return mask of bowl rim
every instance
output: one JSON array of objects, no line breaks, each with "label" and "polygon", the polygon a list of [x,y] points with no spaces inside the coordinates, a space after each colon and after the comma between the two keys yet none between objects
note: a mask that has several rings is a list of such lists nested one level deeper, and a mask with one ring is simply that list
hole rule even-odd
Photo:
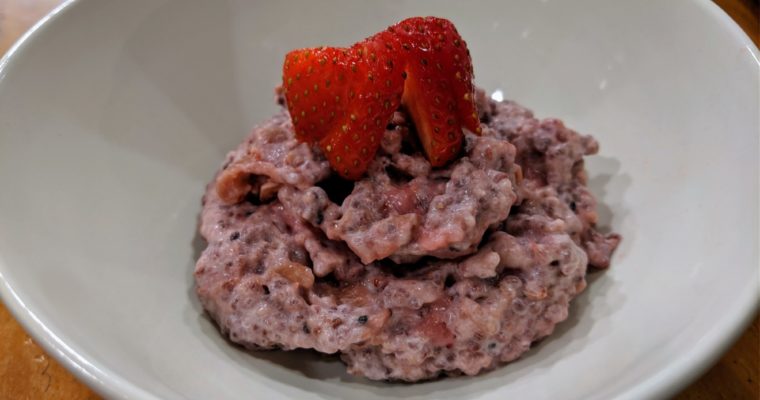
[{"label": "bowl rim", "polygon": [[[705,372],[742,334],[760,309],[760,285],[750,286],[739,295],[739,306],[723,317],[723,324],[718,324],[705,335],[702,345],[682,354],[670,363],[651,373],[642,381],[619,394],[620,399],[657,398],[672,396]],[[2,272],[8,266],[0,256],[0,299],[23,328],[42,348],[91,389],[107,398],[160,400],[157,396],[148,392],[70,346],[50,328],[44,319],[39,317],[25,302],[21,295],[14,289]],[[0,86],[5,79],[8,67],[32,45],[39,36],[44,35],[48,28],[87,0],[65,0],[36,23],[18,39],[0,59]],[[709,0],[693,0],[687,5],[699,7],[732,36],[736,42],[744,45],[760,69],[760,51],[739,25],[717,5]]]}]

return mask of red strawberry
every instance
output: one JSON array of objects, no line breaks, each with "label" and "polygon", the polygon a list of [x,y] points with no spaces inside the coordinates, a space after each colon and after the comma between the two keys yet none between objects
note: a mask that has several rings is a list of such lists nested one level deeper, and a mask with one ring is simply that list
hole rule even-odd
[{"label": "red strawberry", "polygon": [[480,124],[473,100],[472,67],[469,51],[451,22],[447,20],[429,17],[407,19],[396,26],[395,30],[403,49],[409,48],[410,58],[406,68],[408,76],[403,91],[402,103],[410,114],[415,124],[417,132],[428,158],[433,166],[442,166],[457,155],[460,150],[463,136],[460,128],[464,127],[473,132],[480,133]]},{"label": "red strawberry", "polygon": [[357,179],[363,174],[378,148],[386,125],[392,114],[399,107],[403,82],[400,70],[396,72],[393,61],[387,57],[387,50],[377,42],[365,41],[356,44],[348,49],[324,48],[297,50],[286,55],[284,70],[285,94],[297,137],[305,141],[319,143],[334,169],[345,178]]},{"label": "red strawberry", "polygon": [[301,49],[290,52],[285,58],[283,80],[287,103],[297,137],[305,142],[318,143],[325,153],[334,169],[345,178],[358,179],[366,170],[378,147],[388,121],[402,101],[410,112],[427,155],[434,166],[440,166],[455,157],[461,147],[462,137],[461,126],[479,133],[479,122],[474,112],[471,60],[465,44],[449,21],[437,18],[410,18],[346,49],[336,48]]}]

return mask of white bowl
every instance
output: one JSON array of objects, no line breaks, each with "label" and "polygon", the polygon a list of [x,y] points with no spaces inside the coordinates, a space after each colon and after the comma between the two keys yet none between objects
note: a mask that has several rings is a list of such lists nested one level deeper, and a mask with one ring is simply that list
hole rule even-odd
[{"label": "white bowl", "polygon": [[[661,397],[673,393],[704,370],[738,334],[758,305],[758,50],[721,10],[708,1],[492,1],[475,4],[457,1],[353,2],[272,2],[181,0],[80,1],[65,4],[29,33],[0,63],[0,294],[15,316],[47,350],[98,392],[113,398],[377,398],[386,397],[592,399]],[[203,314],[193,292],[192,266],[202,246],[195,234],[200,195],[225,155],[257,123],[275,111],[272,89],[279,82],[282,57],[291,48],[323,44],[350,44],[406,16],[437,15],[453,19],[473,52],[477,84],[534,108],[537,115],[562,117],[568,125],[600,139],[602,152],[587,163],[603,224],[625,236],[610,270],[593,275],[589,289],[573,303],[570,317],[554,334],[515,363],[481,376],[410,385],[375,383],[346,376],[342,364],[306,353],[248,353],[227,343]]]}]

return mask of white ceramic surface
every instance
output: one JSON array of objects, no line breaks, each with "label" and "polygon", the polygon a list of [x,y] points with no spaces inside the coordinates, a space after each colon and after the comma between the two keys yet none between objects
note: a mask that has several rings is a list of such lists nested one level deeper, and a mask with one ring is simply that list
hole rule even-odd
[{"label": "white ceramic surface", "polygon": [[[383,397],[469,399],[593,399],[662,397],[678,389],[705,369],[739,333],[758,303],[758,51],[726,15],[708,1],[496,1],[481,2],[439,1],[362,2],[153,0],[108,1],[84,0],[64,5],[28,35],[0,63],[0,292],[12,312],[43,346],[96,390],[113,398],[357,398],[368,400]],[[472,48],[477,84],[531,107],[540,116],[557,116],[579,131],[594,134],[602,144],[601,154],[588,160],[592,188],[599,197],[602,224],[624,234],[610,271],[591,276],[591,287],[573,304],[570,317],[555,333],[519,361],[476,378],[459,378],[415,385],[373,383],[346,376],[340,362],[322,360],[306,352],[250,354],[226,343],[202,313],[193,293],[191,271],[201,246],[195,232],[200,195],[223,157],[254,125],[275,111],[272,92],[280,77],[281,62],[287,49],[320,44],[348,44],[407,16],[428,14],[451,18]]]}]

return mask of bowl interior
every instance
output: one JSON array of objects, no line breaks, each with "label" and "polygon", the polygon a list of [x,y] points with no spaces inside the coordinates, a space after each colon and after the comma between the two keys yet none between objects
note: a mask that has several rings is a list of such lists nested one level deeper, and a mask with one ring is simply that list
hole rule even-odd
[{"label": "bowl interior", "polygon": [[[652,8],[641,2],[579,1],[483,1],[476,6],[461,1],[329,2],[267,2],[182,0],[111,2],[83,0],[66,7],[17,51],[0,70],[0,266],[4,299],[38,339],[100,391],[113,395],[225,399],[256,393],[265,398],[380,398],[386,396],[467,399],[529,395],[536,399],[584,399],[668,393],[694,375],[724,346],[758,300],[758,65],[754,48],[715,6],[706,2],[663,2]],[[532,108],[539,117],[559,117],[576,130],[594,135],[601,142],[601,154],[588,159],[591,185],[600,202],[601,225],[625,236],[609,270],[591,275],[589,289],[574,302],[569,319],[519,361],[476,378],[456,378],[414,385],[375,383],[347,376],[341,363],[309,353],[247,353],[225,341],[202,312],[193,292],[192,269],[203,244],[195,232],[201,194],[225,155],[258,123],[274,112],[273,89],[279,82],[282,58],[288,49],[326,44],[347,45],[407,16],[436,15],[452,19],[472,50],[477,84]]]}]

